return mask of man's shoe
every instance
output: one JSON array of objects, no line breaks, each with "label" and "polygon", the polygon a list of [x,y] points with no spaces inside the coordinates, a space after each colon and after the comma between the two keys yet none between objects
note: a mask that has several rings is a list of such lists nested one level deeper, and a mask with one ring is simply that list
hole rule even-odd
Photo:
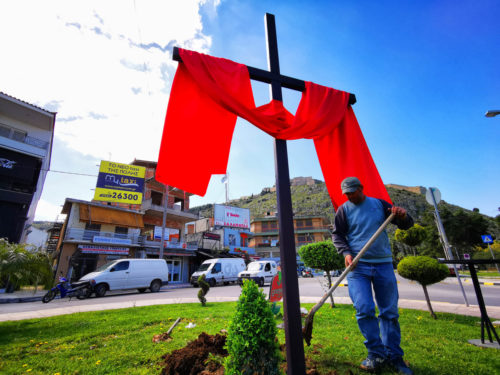
[{"label": "man's shoe", "polygon": [[366,371],[373,372],[374,372],[380,369],[384,366],[386,362],[384,358],[376,356],[369,356],[361,363],[360,368]]},{"label": "man's shoe", "polygon": [[405,361],[400,357],[392,360],[390,362],[393,368],[400,374],[409,375],[413,375],[413,371],[409,368]]}]

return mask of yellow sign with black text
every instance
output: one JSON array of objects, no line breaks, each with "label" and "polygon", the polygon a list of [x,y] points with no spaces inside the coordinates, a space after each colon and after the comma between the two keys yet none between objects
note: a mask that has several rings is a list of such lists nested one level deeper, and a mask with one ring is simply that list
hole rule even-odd
[{"label": "yellow sign with black text", "polygon": [[101,161],[98,178],[95,191],[94,200],[110,202],[114,202],[130,204],[141,204],[142,202],[144,183],[146,168],[144,167],[107,161]]}]

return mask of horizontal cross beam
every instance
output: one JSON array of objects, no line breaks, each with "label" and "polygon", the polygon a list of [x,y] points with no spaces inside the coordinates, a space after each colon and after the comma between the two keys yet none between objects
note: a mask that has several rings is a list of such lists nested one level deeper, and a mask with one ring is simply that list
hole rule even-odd
[{"label": "horizontal cross beam", "polygon": [[[276,75],[266,70],[261,69],[253,67],[247,66],[249,73],[251,79],[262,82],[266,83],[271,84],[274,79],[279,81],[282,87],[294,90],[303,92],[305,89],[305,83],[304,81],[280,74],[277,79],[276,79]],[[182,62],[182,59],[179,53],[179,48],[174,46],[173,51],[173,60],[180,62]],[[354,94],[350,93],[349,100],[349,104],[352,105],[356,103],[356,98]]]}]

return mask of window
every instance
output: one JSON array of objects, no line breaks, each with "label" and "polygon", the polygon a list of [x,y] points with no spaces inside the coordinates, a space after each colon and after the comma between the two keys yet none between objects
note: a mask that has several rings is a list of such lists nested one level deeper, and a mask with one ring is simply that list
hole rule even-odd
[{"label": "window", "polygon": [[128,232],[128,228],[126,227],[121,227],[117,226],[116,228],[115,226],[115,238],[127,238]]},{"label": "window", "polygon": [[118,263],[113,267],[115,271],[121,271],[128,270],[129,266],[129,261],[123,261]]},{"label": "window", "polygon": [[99,235],[100,229],[101,229],[101,225],[100,224],[86,223],[85,228],[82,239],[88,241],[92,240],[94,236]]},{"label": "window", "polygon": [[27,134],[26,132],[19,131],[14,129],[12,139],[13,139],[20,142],[24,142],[25,139]]},{"label": "window", "polygon": [[151,194],[152,204],[157,205],[162,205],[163,194],[155,191],[151,191]]},{"label": "window", "polygon": [[262,222],[262,231],[267,231],[269,227],[269,223],[267,222]]},{"label": "window", "polygon": [[0,136],[2,136],[8,138],[10,137],[10,128],[6,126],[0,125]]},{"label": "window", "polygon": [[296,226],[299,227],[303,227],[304,225],[304,221],[302,220],[297,220],[296,222]]},{"label": "window", "polygon": [[306,219],[304,223],[305,224],[304,226],[308,227],[312,227],[312,219]]},{"label": "window", "polygon": [[217,273],[221,272],[221,265],[220,263],[216,263],[213,267],[212,269],[212,273]]},{"label": "window", "polygon": [[265,267],[265,271],[268,272],[271,270],[270,264],[268,263],[266,263]]}]

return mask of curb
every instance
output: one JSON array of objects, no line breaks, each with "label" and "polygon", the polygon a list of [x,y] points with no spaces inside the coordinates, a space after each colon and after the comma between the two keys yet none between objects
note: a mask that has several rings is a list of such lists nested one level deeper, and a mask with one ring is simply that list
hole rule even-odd
[{"label": "curb", "polygon": [[[44,294],[36,296],[24,297],[19,297],[1,298],[0,296],[0,304],[15,303],[31,302],[35,302],[42,301],[42,297],[46,294],[44,292]],[[177,289],[184,288],[192,285],[188,284],[174,284],[172,285],[165,286],[160,289],[160,290],[164,290]]]}]

